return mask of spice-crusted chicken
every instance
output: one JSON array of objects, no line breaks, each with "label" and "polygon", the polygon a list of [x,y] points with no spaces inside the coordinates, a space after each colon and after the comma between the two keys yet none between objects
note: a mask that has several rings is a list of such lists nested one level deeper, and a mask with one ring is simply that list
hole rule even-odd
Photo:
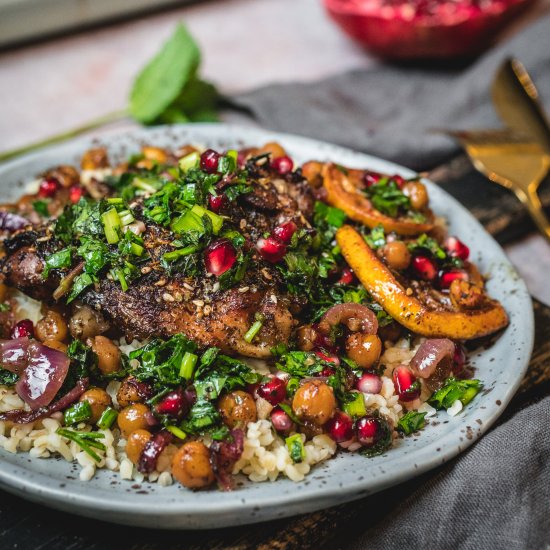
[{"label": "spice-crusted chicken", "polygon": [[[266,251],[267,262],[256,244],[277,228],[287,224],[293,232],[298,229],[309,230],[314,201],[309,185],[297,173],[279,174],[268,167],[264,156],[255,163],[249,163],[246,178],[239,180],[239,194],[232,200],[224,199],[217,209],[215,220],[222,220],[225,232],[216,236],[206,249],[182,256],[184,263],[179,266],[166,263],[166,254],[178,253],[178,233],[165,225],[152,221],[148,200],[151,194],[136,195],[128,202],[133,219],[128,231],[138,231],[143,254],[135,260],[135,270],[124,289],[111,271],[104,269],[93,275],[94,281],[78,295],[78,300],[93,307],[127,338],[165,337],[182,332],[203,347],[217,346],[225,352],[254,357],[269,357],[271,348],[280,343],[288,343],[297,321],[295,316],[304,304],[303,298],[288,294],[282,284],[282,275],[270,260],[270,250]],[[53,302],[60,297],[59,287],[67,277],[83,274],[83,262],[72,261],[70,267],[50,270],[48,277],[43,276],[49,258],[63,246],[56,233],[55,227],[51,223],[17,231],[3,242],[6,253],[2,268],[6,283],[37,299]],[[215,188],[221,195],[236,184],[227,177],[219,181]],[[245,335],[257,319],[261,319],[261,328],[251,342]],[[241,262],[242,272],[233,276],[233,281],[224,282],[223,275]],[[195,266],[204,261],[206,269]]]}]

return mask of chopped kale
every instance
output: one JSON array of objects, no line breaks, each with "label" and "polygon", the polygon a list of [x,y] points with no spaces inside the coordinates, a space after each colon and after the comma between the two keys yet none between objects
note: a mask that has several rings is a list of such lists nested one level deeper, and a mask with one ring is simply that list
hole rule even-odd
[{"label": "chopped kale", "polygon": [[395,181],[390,178],[382,178],[376,183],[366,188],[365,193],[372,203],[375,209],[391,217],[396,217],[401,213],[405,213],[411,209],[410,199],[404,194]]},{"label": "chopped kale", "polygon": [[417,431],[422,429],[425,425],[425,420],[426,412],[409,411],[398,421],[397,430],[406,435],[409,435]]},{"label": "chopped kale", "polygon": [[432,395],[428,402],[437,409],[449,409],[458,399],[465,406],[472,400],[483,387],[482,382],[476,379],[466,380],[462,380],[452,377],[446,380],[444,385]]},{"label": "chopped kale", "polygon": [[0,385],[12,386],[13,385],[17,382],[19,378],[18,375],[12,372],[7,370],[0,367]]}]

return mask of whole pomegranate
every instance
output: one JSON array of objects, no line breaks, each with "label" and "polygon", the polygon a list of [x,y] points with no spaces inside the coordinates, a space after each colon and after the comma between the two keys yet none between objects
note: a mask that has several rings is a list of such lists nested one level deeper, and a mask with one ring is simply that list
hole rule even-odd
[{"label": "whole pomegranate", "polygon": [[462,57],[479,53],[489,46],[498,31],[502,29],[521,9],[534,0],[323,0],[327,11],[346,33],[380,57],[395,59]]}]

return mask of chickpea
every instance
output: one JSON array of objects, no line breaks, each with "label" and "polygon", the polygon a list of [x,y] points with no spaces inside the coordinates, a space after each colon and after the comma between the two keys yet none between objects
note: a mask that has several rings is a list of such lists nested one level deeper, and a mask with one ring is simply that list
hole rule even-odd
[{"label": "chickpea", "polygon": [[49,170],[44,174],[44,178],[52,178],[58,181],[62,187],[67,188],[80,183],[80,175],[78,171],[72,166],[66,165],[61,165],[53,169]]},{"label": "chickpea", "polygon": [[195,489],[209,486],[214,482],[215,478],[210,461],[208,448],[201,441],[192,441],[183,445],[174,456],[172,463],[172,474],[180,483],[186,487]]},{"label": "chickpea", "polygon": [[142,453],[147,443],[151,438],[151,433],[144,429],[137,429],[131,433],[128,437],[126,446],[125,451],[129,459],[133,464],[137,464]]},{"label": "chickpea", "polygon": [[411,205],[414,209],[419,210],[423,209],[428,206],[429,198],[428,193],[425,185],[419,182],[409,182],[404,185],[403,189],[403,193],[410,198]]},{"label": "chickpea", "polygon": [[52,339],[48,339],[48,340],[43,341],[43,344],[48,347],[54,349],[63,353],[66,353],[68,348],[66,344],[57,340]]},{"label": "chickpea", "polygon": [[232,429],[238,427],[245,428],[249,422],[255,422],[257,419],[257,413],[255,401],[251,395],[241,390],[237,390],[221,397],[218,403],[218,408],[225,424]]},{"label": "chickpea", "polygon": [[157,162],[158,163],[166,163],[168,158],[166,151],[158,147],[147,146],[142,147],[142,152],[145,158],[145,159]]},{"label": "chickpea", "polygon": [[107,408],[113,404],[109,395],[105,390],[98,388],[91,388],[82,394],[80,398],[80,402],[87,401],[90,405],[92,412],[91,422],[96,423]]},{"label": "chickpea", "polygon": [[35,328],[35,334],[38,340],[44,342],[47,340],[51,340],[62,341],[66,339],[68,335],[68,326],[61,314],[50,309],[43,318],[38,321]]},{"label": "chickpea", "polygon": [[259,155],[263,154],[270,153],[272,159],[287,156],[285,149],[279,144],[275,142],[268,142],[264,146],[260,148],[257,154]]},{"label": "chickpea", "polygon": [[299,350],[306,351],[311,351],[315,346],[315,341],[318,335],[315,329],[310,325],[305,325],[298,328],[296,332],[297,346]]},{"label": "chickpea", "polygon": [[319,188],[322,184],[322,173],[323,164],[319,162],[315,161],[309,161],[302,166],[302,174],[309,184]]},{"label": "chickpea", "polygon": [[332,388],[322,381],[318,380],[309,380],[299,387],[294,396],[292,404],[292,408],[294,412],[299,418],[312,423],[318,426],[322,426],[333,416],[336,406],[336,402]]},{"label": "chickpea", "polygon": [[117,401],[120,407],[126,407],[134,403],[139,402],[142,400],[140,393],[137,386],[132,382],[133,378],[130,377],[123,380],[119,389],[117,393]]},{"label": "chickpea", "polygon": [[3,283],[0,283],[0,302],[4,302],[6,300],[9,288],[8,286]]},{"label": "chickpea", "polygon": [[127,438],[133,431],[140,429],[146,429],[150,426],[147,421],[147,416],[150,411],[146,405],[139,403],[135,403],[123,409],[118,415],[117,420],[118,425],[122,433],[123,437]]},{"label": "chickpea", "polygon": [[98,369],[104,374],[110,374],[115,372],[119,369],[121,360],[121,353],[119,348],[109,339],[101,335],[95,337],[91,342],[92,350],[98,355]]},{"label": "chickpea", "polygon": [[346,352],[349,358],[356,362],[359,367],[366,369],[370,368],[380,357],[382,349],[382,344],[380,339],[377,335],[358,333],[353,333],[346,339]]},{"label": "chickpea", "polygon": [[107,152],[105,148],[101,147],[102,148],[94,148],[89,150],[85,152],[81,160],[81,168],[84,170],[95,170],[109,167],[109,162]]},{"label": "chickpea", "polygon": [[465,280],[455,279],[451,284],[449,291],[451,301],[455,308],[462,309],[473,309],[478,307],[483,303],[484,299],[483,291],[480,287],[476,286]]},{"label": "chickpea", "polygon": [[382,250],[383,257],[391,268],[398,270],[404,270],[409,266],[411,259],[411,255],[405,243],[401,241],[393,241],[387,243]]},{"label": "chickpea", "polygon": [[75,338],[85,340],[88,338],[92,338],[108,330],[109,324],[99,312],[86,305],[78,304],[75,307],[73,314],[69,322],[69,328],[71,335]]}]

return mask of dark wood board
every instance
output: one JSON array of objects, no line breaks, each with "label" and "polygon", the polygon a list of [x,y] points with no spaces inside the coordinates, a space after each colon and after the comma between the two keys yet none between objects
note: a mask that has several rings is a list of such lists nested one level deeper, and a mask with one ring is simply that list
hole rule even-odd
[{"label": "dark wood board", "polygon": [[[121,550],[210,549],[243,549],[344,548],[346,541],[360,534],[364,524],[361,520],[367,513],[371,525],[388,515],[403,498],[447,466],[442,467],[413,480],[363,500],[307,515],[255,525],[201,532],[165,532],[112,525],[55,511],[0,491],[0,549],[5,550]],[[534,227],[514,197],[505,190],[491,184],[482,176],[474,172],[466,158],[461,157],[435,170],[430,176],[465,204],[501,243],[527,235]],[[550,308],[535,300],[535,350],[527,373],[518,392],[502,417],[508,417],[527,403],[548,394],[550,387]],[[550,206],[550,190],[547,185],[543,195],[546,206]]]}]

